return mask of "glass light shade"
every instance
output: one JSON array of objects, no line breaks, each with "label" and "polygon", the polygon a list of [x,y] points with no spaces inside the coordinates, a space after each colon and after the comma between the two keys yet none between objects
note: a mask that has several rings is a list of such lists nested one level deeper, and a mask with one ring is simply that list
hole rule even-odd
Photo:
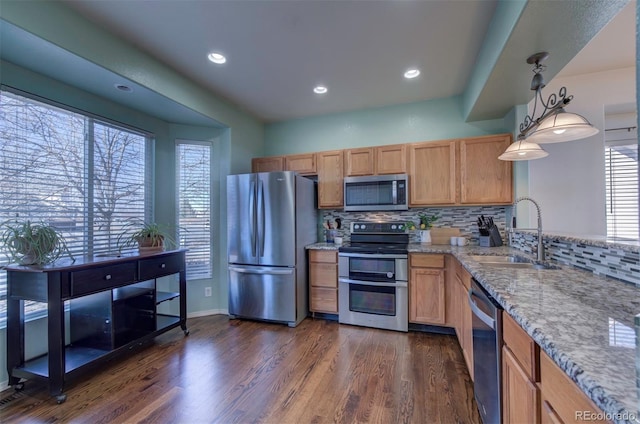
[{"label": "glass light shade", "polygon": [[506,149],[504,153],[499,156],[498,159],[506,161],[518,161],[538,159],[548,156],[548,152],[542,149],[538,144],[524,140],[520,140],[513,143]]},{"label": "glass light shade", "polygon": [[596,134],[600,131],[591,125],[587,119],[580,115],[573,113],[568,113],[562,108],[552,114],[540,122],[539,126],[526,139],[527,141],[540,144],[564,142],[586,138]]}]

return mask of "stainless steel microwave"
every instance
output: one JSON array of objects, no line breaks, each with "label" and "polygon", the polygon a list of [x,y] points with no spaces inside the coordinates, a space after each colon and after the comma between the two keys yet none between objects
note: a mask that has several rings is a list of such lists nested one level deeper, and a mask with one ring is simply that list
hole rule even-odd
[{"label": "stainless steel microwave", "polygon": [[344,211],[373,211],[408,210],[408,178],[407,174],[393,174],[391,175],[365,176],[349,177],[344,177]]}]

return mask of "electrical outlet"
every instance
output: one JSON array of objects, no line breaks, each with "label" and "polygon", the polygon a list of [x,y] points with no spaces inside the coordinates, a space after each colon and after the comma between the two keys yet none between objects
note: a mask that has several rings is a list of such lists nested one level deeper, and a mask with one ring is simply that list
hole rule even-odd
[{"label": "electrical outlet", "polygon": [[212,295],[212,288],[210,287],[205,287],[205,297],[211,297]]}]

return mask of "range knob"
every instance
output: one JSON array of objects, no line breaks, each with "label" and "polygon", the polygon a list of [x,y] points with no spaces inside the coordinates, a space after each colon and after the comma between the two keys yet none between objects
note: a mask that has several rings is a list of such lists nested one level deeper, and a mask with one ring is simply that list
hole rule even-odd
[{"label": "range knob", "polygon": [[354,230],[355,230],[359,229],[359,225],[358,224],[354,224]]},{"label": "range knob", "polygon": [[366,228],[365,224],[361,224],[360,227],[361,230],[365,230]]},{"label": "range knob", "polygon": [[394,230],[398,227],[394,224],[392,224],[391,227],[392,230]]}]

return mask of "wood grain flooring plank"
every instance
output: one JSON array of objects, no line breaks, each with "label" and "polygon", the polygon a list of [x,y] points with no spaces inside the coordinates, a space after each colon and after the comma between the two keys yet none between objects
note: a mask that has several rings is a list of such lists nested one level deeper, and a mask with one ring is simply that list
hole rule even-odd
[{"label": "wood grain flooring plank", "polygon": [[189,319],[190,336],[186,337],[178,330],[158,336],[150,346],[127,357],[111,361],[96,372],[66,385],[67,401],[59,406],[49,395],[46,384],[27,380],[23,393],[12,398],[12,389],[0,393],[0,409],[0,423],[87,423],[95,424],[130,423],[264,423],[268,424],[333,423],[480,423],[473,395],[473,387],[461,352],[455,337],[415,332],[403,333],[345,325],[332,321],[309,318],[296,327],[243,320],[229,320],[225,315]]}]

